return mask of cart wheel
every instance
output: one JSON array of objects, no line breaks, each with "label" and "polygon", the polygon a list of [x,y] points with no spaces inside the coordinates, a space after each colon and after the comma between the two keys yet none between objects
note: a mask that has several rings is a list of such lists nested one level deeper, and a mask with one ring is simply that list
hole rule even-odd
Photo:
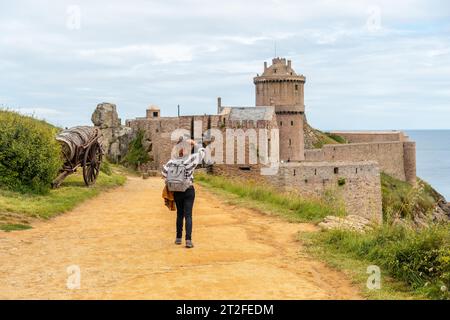
[{"label": "cart wheel", "polygon": [[100,167],[102,159],[102,151],[100,146],[97,142],[90,145],[86,151],[84,156],[83,167],[83,177],[86,185],[89,186],[94,184],[100,171]]}]

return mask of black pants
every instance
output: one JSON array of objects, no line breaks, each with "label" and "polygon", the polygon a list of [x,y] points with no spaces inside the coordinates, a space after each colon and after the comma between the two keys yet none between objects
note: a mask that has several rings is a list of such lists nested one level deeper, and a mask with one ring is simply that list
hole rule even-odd
[{"label": "black pants", "polygon": [[185,219],[186,236],[185,239],[188,240],[192,240],[192,212],[195,196],[195,190],[193,186],[191,186],[184,192],[174,192],[174,198],[176,205],[177,209],[176,232],[176,238],[182,238],[183,224],[183,219]]}]

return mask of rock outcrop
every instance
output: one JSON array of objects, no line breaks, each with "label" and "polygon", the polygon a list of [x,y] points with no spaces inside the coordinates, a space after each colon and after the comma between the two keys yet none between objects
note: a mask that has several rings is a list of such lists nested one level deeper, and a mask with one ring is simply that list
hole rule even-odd
[{"label": "rock outcrop", "polygon": [[94,125],[100,129],[102,134],[101,143],[107,157],[112,162],[120,162],[126,154],[128,149],[129,144],[133,137],[133,132],[131,128],[121,125],[121,121],[118,115],[115,104],[103,102],[97,105],[96,109],[92,115],[91,119]]},{"label": "rock outcrop", "polygon": [[318,224],[322,229],[328,230],[335,229],[348,230],[360,232],[365,232],[372,229],[372,225],[371,221],[361,216],[353,215],[349,215],[344,217],[330,216],[325,217],[323,221]]},{"label": "rock outcrop", "polygon": [[121,121],[118,117],[117,109],[115,104],[109,103],[104,102],[97,105],[96,109],[92,115],[91,119],[94,125],[102,129],[112,128],[116,128],[121,126]]}]

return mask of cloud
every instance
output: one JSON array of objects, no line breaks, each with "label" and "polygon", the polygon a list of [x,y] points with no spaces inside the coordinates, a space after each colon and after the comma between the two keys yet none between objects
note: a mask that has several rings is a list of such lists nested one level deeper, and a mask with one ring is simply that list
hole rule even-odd
[{"label": "cloud", "polygon": [[[337,1],[239,0],[221,1],[114,1],[23,1],[0,3],[0,103],[16,106],[41,114],[51,121],[67,126],[89,123],[90,116],[97,103],[110,100],[118,105],[121,119],[142,116],[147,105],[152,103],[161,106],[163,115],[176,115],[176,105],[181,104],[184,114],[215,113],[215,98],[220,95],[226,105],[250,105],[254,103],[253,77],[262,71],[263,61],[270,61],[275,52],[292,60],[296,71],[306,76],[305,102],[308,119],[315,126],[324,128],[373,129],[389,126],[403,128],[411,126],[427,128],[450,126],[442,120],[450,117],[449,103],[450,43],[448,36],[450,28],[450,4],[440,1],[411,0],[407,1]],[[79,5],[79,28],[68,28],[68,19],[76,18],[68,6]],[[433,110],[423,118],[424,110]]]},{"label": "cloud", "polygon": [[79,51],[80,56],[83,58],[93,59],[95,61],[104,60],[104,59],[121,63],[123,58],[136,59],[152,59],[154,63],[164,63],[179,62],[192,61],[194,48],[190,46],[174,44],[164,45],[154,45],[138,44],[112,48],[90,49],[84,49]]}]

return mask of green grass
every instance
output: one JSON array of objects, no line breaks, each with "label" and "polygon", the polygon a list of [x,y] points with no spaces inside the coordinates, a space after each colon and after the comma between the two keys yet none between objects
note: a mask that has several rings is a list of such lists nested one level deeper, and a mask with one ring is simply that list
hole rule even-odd
[{"label": "green grass", "polygon": [[319,248],[329,254],[340,256],[342,261],[346,259],[379,266],[383,274],[393,278],[407,285],[405,292],[411,292],[418,297],[426,297],[434,299],[449,299],[448,290],[441,291],[441,287],[449,288],[450,284],[450,230],[449,226],[437,225],[421,230],[413,230],[388,225],[384,225],[365,234],[342,230],[338,230],[316,233],[310,236],[311,248]]},{"label": "green grass", "polygon": [[203,174],[196,174],[196,182],[213,190],[217,193],[226,193],[233,196],[230,200],[237,204],[258,209],[262,211],[280,215],[288,219],[293,222],[318,222],[328,215],[336,215],[341,216],[345,214],[344,209],[335,201],[329,201],[333,194],[327,194],[325,198],[304,199],[293,193],[281,193],[269,186],[257,184],[256,182],[246,181],[245,183],[241,180]]},{"label": "green grass", "polygon": [[[433,210],[440,196],[430,185],[419,179],[414,187],[409,184],[382,173],[381,177],[384,224],[368,233],[362,234],[344,230],[335,230],[299,236],[308,244],[309,251],[321,259],[351,275],[367,297],[377,299],[421,299],[425,298],[438,299],[449,299],[448,290],[441,291],[441,287],[450,288],[450,227],[446,225],[434,225],[422,230],[415,230],[392,225],[393,217],[399,217],[409,220],[419,213],[427,215]],[[382,272],[384,284],[380,290],[368,290],[365,284],[367,280],[366,267],[371,264],[379,266]]]},{"label": "green grass", "polygon": [[435,190],[427,183],[419,179],[417,181],[417,185],[413,187],[408,183],[394,178],[382,172],[381,176],[382,198],[383,213],[385,221],[389,221],[394,217],[408,218],[410,219],[420,213],[427,215],[433,210],[439,198],[439,196]]},{"label": "green grass", "polygon": [[139,177],[143,174],[133,167],[131,167],[119,164],[111,164],[110,162],[110,165],[116,173],[123,175],[130,176]]},{"label": "green grass", "polygon": [[3,224],[5,225],[0,225],[0,230],[2,230],[6,232],[14,231],[19,230],[23,230],[30,229],[31,227],[30,225],[22,224]]},{"label": "green grass", "polygon": [[340,144],[344,144],[349,142],[343,137],[339,135],[328,132],[324,132],[324,134],[336,142]]},{"label": "green grass", "polygon": [[0,229],[17,230],[24,227],[13,227],[18,223],[7,221],[11,217],[16,220],[20,219],[24,221],[35,219],[48,219],[66,211],[70,210],[82,202],[97,195],[103,191],[124,184],[126,177],[122,175],[115,173],[108,175],[102,172],[100,174],[95,185],[90,187],[85,187],[81,172],[66,178],[59,188],[51,190],[46,194],[41,195],[37,194],[28,194],[0,189]]},{"label": "green grass", "polygon": [[337,144],[346,143],[346,141],[343,137],[333,134],[327,132],[323,132],[319,130],[315,129],[312,128],[316,140],[313,144],[314,148],[322,148],[324,145],[329,144]]},{"label": "green grass", "polygon": [[[364,296],[370,299],[449,299],[448,291],[441,291],[442,286],[450,287],[450,227],[441,225],[418,231],[392,226],[387,223],[364,234],[342,230],[335,230],[318,232],[300,233],[299,238],[311,254],[348,275]],[[282,193],[270,187],[259,185],[254,182],[202,174],[198,174],[195,181],[234,204],[259,210],[265,213],[279,215],[293,222],[317,222],[327,215],[344,214],[333,206],[334,200],[316,199],[302,199],[292,194]],[[416,192],[421,196],[412,197],[425,208],[430,205],[439,195],[433,195],[433,189],[426,184],[415,188],[383,174],[384,188],[383,201],[388,201],[387,206],[401,206],[408,198],[407,193]],[[368,265],[378,265],[381,270],[381,290],[369,290],[366,285],[369,274],[366,273]]]},{"label": "green grass", "polygon": [[150,159],[147,151],[144,147],[143,142],[145,134],[143,130],[139,129],[137,133],[135,138],[130,142],[129,147],[127,153],[122,162],[123,164],[131,167],[137,169],[138,165],[148,162]]},{"label": "green grass", "polygon": [[113,166],[108,160],[104,158],[102,161],[100,168],[100,171],[109,176],[112,175],[113,171]]},{"label": "green grass", "polygon": [[387,274],[386,270],[381,267],[381,285],[380,289],[370,289],[366,286],[369,275],[367,271],[368,266],[374,265],[374,262],[364,257],[352,255],[345,251],[328,244],[327,240],[330,232],[328,231],[317,232],[299,233],[299,238],[309,254],[316,258],[325,262],[331,267],[344,273],[360,291],[365,298],[375,300],[399,300],[426,299],[425,295],[415,291],[403,281],[398,280]]}]

